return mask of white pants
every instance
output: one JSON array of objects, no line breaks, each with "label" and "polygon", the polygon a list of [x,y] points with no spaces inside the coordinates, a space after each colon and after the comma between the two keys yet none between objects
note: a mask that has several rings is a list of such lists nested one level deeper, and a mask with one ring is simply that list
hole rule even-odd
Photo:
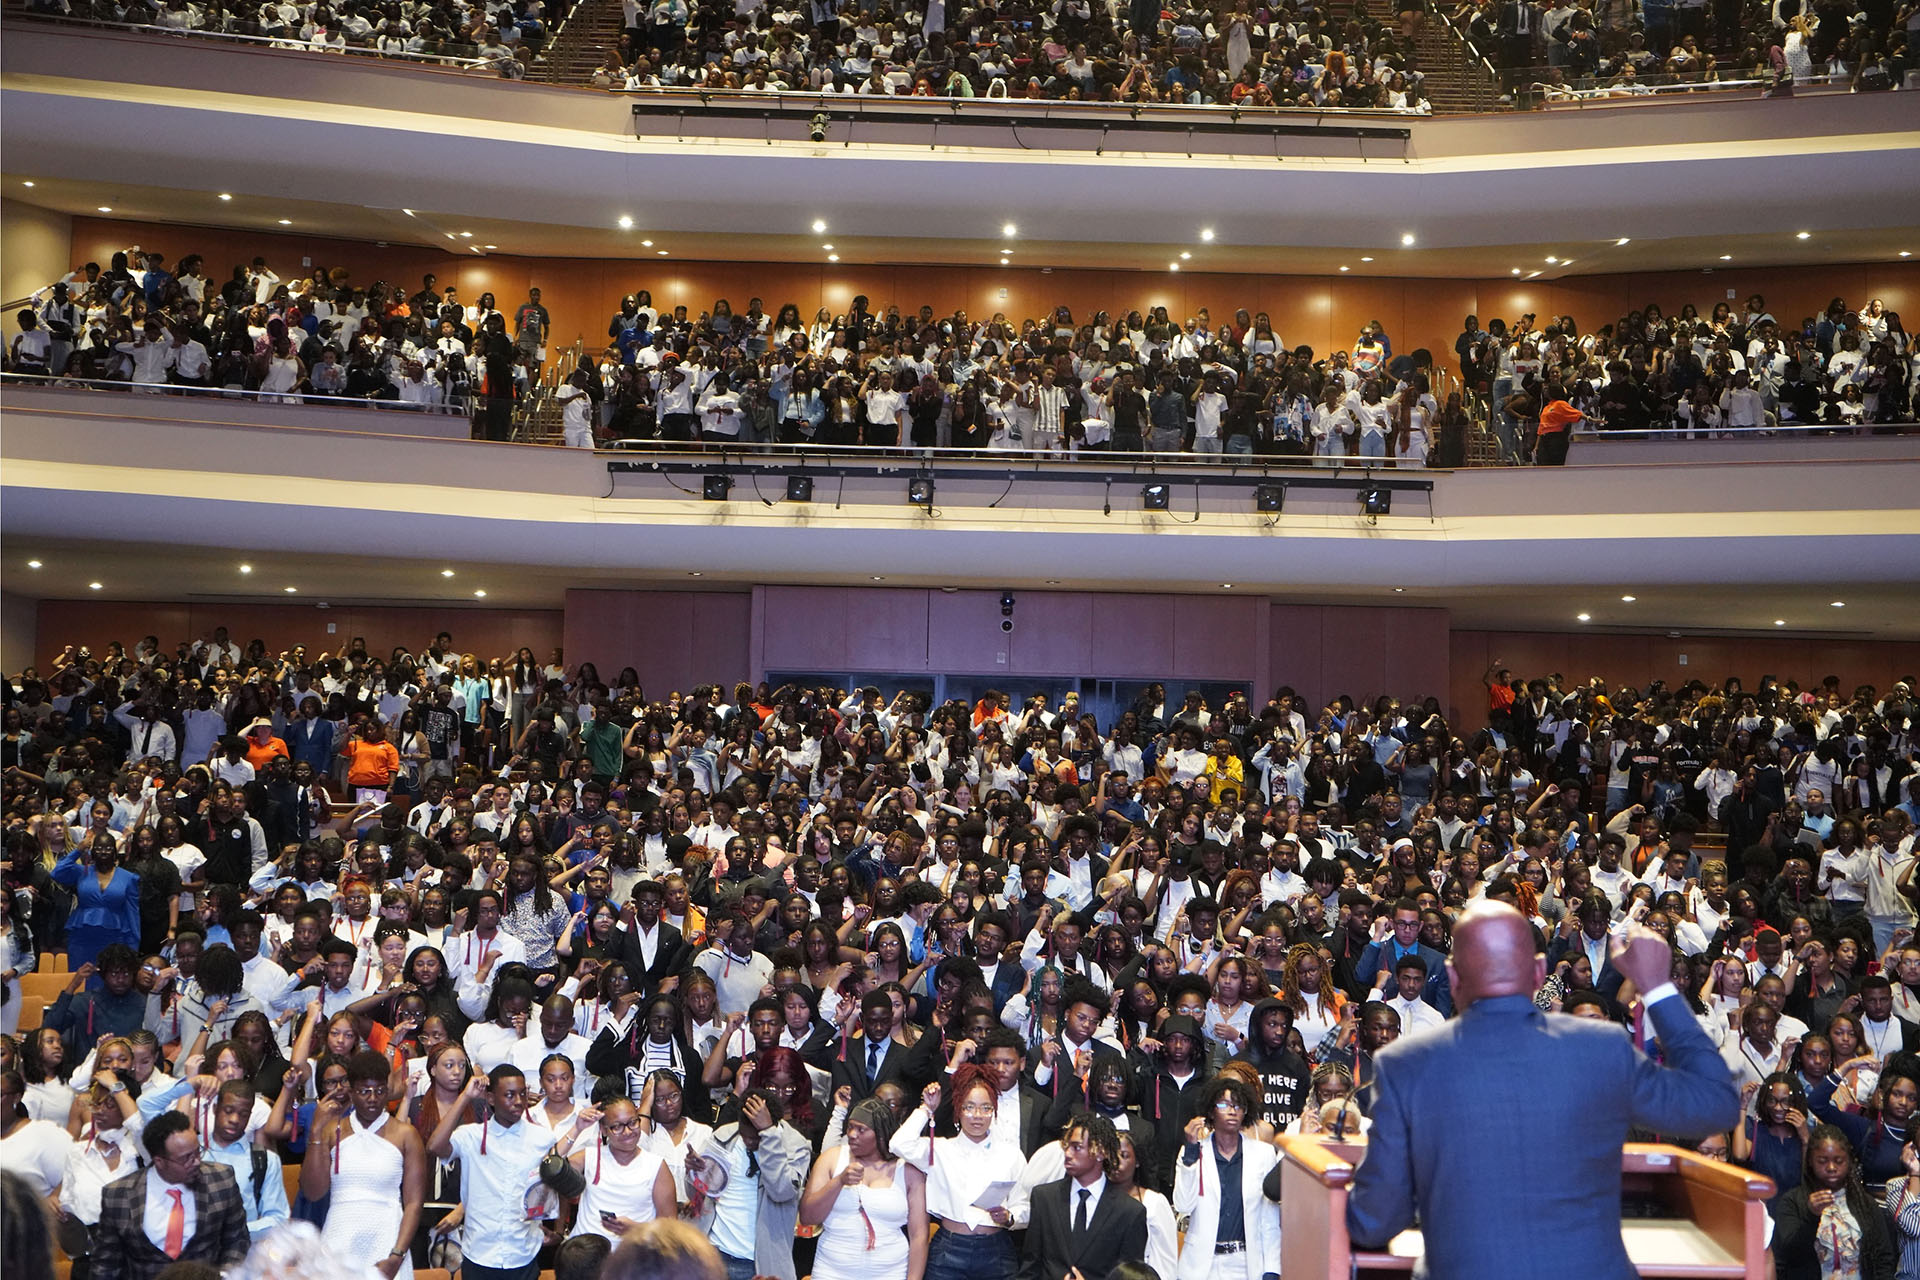
[{"label": "white pants", "polygon": [[591,426],[584,426],[578,427],[568,426],[563,429],[563,439],[566,447],[592,449],[594,444]]}]

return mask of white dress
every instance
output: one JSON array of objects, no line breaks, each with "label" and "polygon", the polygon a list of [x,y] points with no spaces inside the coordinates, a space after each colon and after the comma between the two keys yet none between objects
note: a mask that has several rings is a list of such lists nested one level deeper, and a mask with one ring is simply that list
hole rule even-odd
[{"label": "white dress", "polygon": [[[396,1244],[403,1211],[404,1158],[400,1149],[379,1134],[393,1118],[383,1114],[372,1127],[362,1127],[351,1113],[348,1117],[349,1132],[337,1142],[326,1221],[322,1231],[322,1240],[341,1262],[363,1264],[370,1280],[378,1275],[374,1263],[385,1259]],[[402,1258],[395,1280],[413,1276],[410,1254]]]},{"label": "white dress", "polygon": [[[907,1274],[908,1246],[905,1233],[908,1211],[904,1164],[895,1161],[893,1181],[886,1187],[868,1185],[842,1186],[821,1228],[812,1274],[814,1280],[899,1280]],[[832,1167],[835,1177],[846,1171],[851,1155],[843,1145]]]},{"label": "white dress", "polygon": [[607,1212],[633,1223],[649,1221],[656,1217],[652,1195],[655,1181],[664,1161],[658,1154],[642,1149],[636,1151],[632,1159],[623,1166],[602,1144],[597,1144],[587,1154],[583,1171],[587,1184],[580,1197],[577,1219],[571,1235],[599,1235],[616,1244],[622,1238],[602,1225],[601,1214]]}]

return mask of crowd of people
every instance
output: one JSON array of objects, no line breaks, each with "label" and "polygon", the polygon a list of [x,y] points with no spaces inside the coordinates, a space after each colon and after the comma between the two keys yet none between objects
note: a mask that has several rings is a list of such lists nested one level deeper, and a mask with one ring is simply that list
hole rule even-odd
[{"label": "crowd of people", "polygon": [[[1378,1052],[1455,1014],[1448,967],[1453,921],[1481,899],[1513,905],[1548,960],[1540,1007],[1631,1024],[1638,994],[1608,959],[1611,934],[1648,927],[1672,943],[1674,981],[1747,1097],[1745,1123],[1703,1146],[1773,1176],[1779,1275],[1826,1275],[1816,1258],[1920,1251],[1909,1200],[1920,1188],[1920,940],[1916,940],[1914,706],[1910,682],[1845,690],[1839,681],[1623,686],[1487,671],[1487,703],[1451,725],[1436,700],[1172,697],[1153,684],[1110,725],[1042,692],[935,706],[916,693],[739,684],[648,698],[634,670],[459,652],[445,631],[420,649],[269,652],[219,629],[192,642],[73,649],[5,681],[4,1053],[0,1139],[6,1167],[56,1208],[68,1251],[120,1276],[129,1256],[233,1262],[285,1220],[312,1222],[327,1248],[390,1279],[459,1249],[472,1275],[527,1277],[660,1218],[698,1222],[738,1278],[1095,1276],[1126,1260],[1165,1276],[1269,1277],[1277,1267],[1276,1133],[1366,1134]],[[26,1026],[21,983],[43,953],[64,953],[72,976]],[[166,1213],[166,1191],[191,1184],[214,1195],[197,1228]]]},{"label": "crowd of people", "polygon": [[[1378,320],[1364,327],[1350,347],[1288,346],[1264,311],[1176,316],[1163,307],[1075,316],[1069,307],[1021,320],[874,307],[862,295],[844,312],[751,300],[739,313],[722,297],[707,311],[657,308],[645,288],[628,295],[555,390],[565,444],[586,448],[621,440],[941,447],[1070,456],[1084,451],[1373,459],[1399,467],[1466,465],[1476,416],[1491,422],[1503,461],[1563,462],[1572,429],[1629,432],[1675,427],[1707,436],[1812,424],[1864,431],[1910,421],[1920,357],[1899,316],[1876,298],[1856,308],[1837,296],[1819,316],[1777,320],[1759,293],[1701,316],[1690,303],[1669,313],[1657,301],[1587,331],[1572,317],[1467,318],[1454,346],[1455,370],[1437,371],[1429,349],[1399,350]],[[17,318],[6,367],[13,376],[79,379],[153,393],[250,391],[284,402],[346,401],[472,412],[476,436],[504,441],[560,341],[539,289],[504,307],[490,292],[469,301],[428,274],[414,293],[382,280],[358,287],[345,268],[318,266],[285,281],[259,256],[216,286],[199,254],[177,260],[135,245],[44,288]]]}]

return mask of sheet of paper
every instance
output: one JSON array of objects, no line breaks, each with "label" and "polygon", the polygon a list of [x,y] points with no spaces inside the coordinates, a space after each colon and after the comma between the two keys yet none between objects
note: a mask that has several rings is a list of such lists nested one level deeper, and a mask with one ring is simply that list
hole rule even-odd
[{"label": "sheet of paper", "polygon": [[1008,1196],[1016,1185],[1015,1181],[995,1181],[989,1183],[972,1203],[973,1207],[989,1210],[1004,1204]]}]

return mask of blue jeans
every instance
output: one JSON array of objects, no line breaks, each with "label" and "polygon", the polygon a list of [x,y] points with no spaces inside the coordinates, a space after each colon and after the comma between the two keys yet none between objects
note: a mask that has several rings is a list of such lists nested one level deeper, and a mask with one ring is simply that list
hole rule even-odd
[{"label": "blue jeans", "polygon": [[725,1265],[727,1280],[753,1280],[758,1271],[753,1260],[743,1260],[722,1252],[718,1254]]},{"label": "blue jeans", "polygon": [[1500,460],[1504,462],[1517,454],[1516,433],[1516,422],[1502,407],[1506,399],[1513,394],[1513,380],[1505,377],[1494,380],[1491,397],[1490,419],[1500,444]]},{"label": "blue jeans", "polygon": [[1235,434],[1226,437],[1224,448],[1225,453],[1236,455],[1251,455],[1253,451],[1252,437],[1242,434]]},{"label": "blue jeans", "polygon": [[[933,1235],[923,1280],[1012,1280],[1017,1268],[1017,1258],[1010,1236],[1005,1231],[987,1235],[968,1235],[950,1231],[939,1231]],[[731,1275],[727,1280],[741,1280]]]},{"label": "blue jeans", "polygon": [[489,1267],[470,1261],[464,1262],[459,1274],[463,1280],[537,1280],[540,1271],[537,1258],[521,1266],[503,1268]]},{"label": "blue jeans", "polygon": [[1359,454],[1363,457],[1385,458],[1385,438],[1382,433],[1372,432],[1362,432],[1360,438]]}]

